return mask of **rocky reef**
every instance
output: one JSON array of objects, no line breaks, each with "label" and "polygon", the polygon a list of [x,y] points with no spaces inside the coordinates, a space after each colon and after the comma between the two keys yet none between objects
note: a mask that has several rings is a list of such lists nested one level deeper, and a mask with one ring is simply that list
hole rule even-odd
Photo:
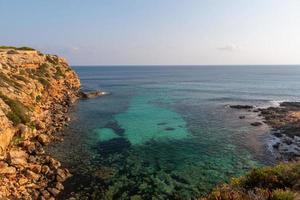
[{"label": "rocky reef", "polygon": [[[259,126],[263,124],[263,122],[268,125],[271,129],[271,133],[274,137],[273,149],[276,154],[277,159],[281,161],[296,161],[300,160],[300,102],[282,102],[278,107],[256,108],[251,105],[231,105],[230,108],[239,109],[247,109],[247,111],[257,113],[263,120],[261,123],[260,121],[252,122],[251,125],[254,126]],[[240,119],[244,119],[246,116],[240,116]]]},{"label": "rocky reef", "polygon": [[18,48],[9,47],[5,48],[0,48],[0,180],[0,199],[52,199],[59,194],[63,187],[62,183],[71,175],[68,170],[62,167],[60,162],[45,153],[43,146],[54,140],[61,139],[54,135],[65,126],[70,119],[67,115],[69,107],[78,99],[79,95],[80,82],[76,73],[72,70],[64,59],[54,55],[46,55],[30,48]]},{"label": "rocky reef", "polygon": [[[199,199],[204,200],[296,200],[300,199],[300,102],[282,102],[279,107],[257,108],[251,105],[238,105],[230,106],[230,108],[239,109],[246,109],[250,112],[255,112],[262,118],[264,123],[270,126],[272,135],[276,138],[276,142],[272,145],[277,155],[277,160],[284,162],[277,165],[253,169],[244,176],[238,178],[234,178],[227,184],[223,184],[215,188],[205,197]],[[250,125],[256,126],[261,125],[262,122],[254,122]],[[240,117],[240,119],[244,119],[244,117]]]}]

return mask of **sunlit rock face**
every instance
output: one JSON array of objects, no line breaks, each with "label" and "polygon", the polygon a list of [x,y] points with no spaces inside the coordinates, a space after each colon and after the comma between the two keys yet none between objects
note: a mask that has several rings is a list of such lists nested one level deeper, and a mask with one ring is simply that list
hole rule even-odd
[{"label": "sunlit rock face", "polygon": [[0,123],[1,127],[0,132],[0,148],[2,153],[8,145],[16,131],[14,127],[21,123],[26,125],[35,126],[36,129],[45,129],[44,124],[51,125],[52,111],[56,105],[56,104],[73,102],[77,97],[77,91],[80,86],[80,82],[76,74],[68,65],[65,59],[52,55],[45,55],[33,50],[16,50],[6,49],[0,51],[0,109]]},{"label": "sunlit rock face", "polygon": [[46,155],[43,146],[55,139],[59,139],[54,133],[62,129],[70,119],[67,115],[68,108],[78,99],[79,95],[80,82],[76,73],[70,68],[65,59],[52,55],[46,55],[34,50],[22,50],[14,48],[9,49],[0,47],[0,174],[1,178],[0,187],[0,199],[49,199],[57,196],[63,188],[61,183],[71,176],[67,169],[61,166],[60,162],[51,157]]}]

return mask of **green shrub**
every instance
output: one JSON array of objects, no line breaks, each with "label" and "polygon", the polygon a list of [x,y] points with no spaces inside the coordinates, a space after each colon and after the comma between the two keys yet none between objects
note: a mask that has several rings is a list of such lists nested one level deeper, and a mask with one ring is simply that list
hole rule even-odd
[{"label": "green shrub", "polygon": [[7,46],[0,46],[0,49],[8,49],[21,50],[25,50],[34,51],[35,49],[29,47],[23,46],[25,47],[21,47]]},{"label": "green shrub", "polygon": [[24,138],[20,136],[14,136],[11,142],[12,142],[13,145],[17,145],[21,142],[24,141]]},{"label": "green shrub", "polygon": [[39,94],[38,96],[36,96],[35,100],[37,101],[35,102],[40,102],[42,98]]},{"label": "green shrub", "polygon": [[35,49],[32,49],[34,48],[23,46],[25,47],[20,47],[16,49],[19,50],[24,50],[31,51],[35,51]]},{"label": "green shrub", "polygon": [[275,190],[272,195],[271,200],[294,200],[294,193],[290,191],[286,190],[278,189],[279,190]]},{"label": "green shrub", "polygon": [[48,64],[44,63],[40,65],[39,68],[35,71],[35,75],[40,76],[38,77],[42,77],[46,76],[47,73],[48,75]]},{"label": "green shrub", "polygon": [[43,88],[48,88],[50,85],[49,81],[41,77],[39,79],[38,77],[38,81],[45,87]]},{"label": "green shrub", "polygon": [[26,75],[26,71],[24,69],[20,69],[19,72],[20,75]]},{"label": "green shrub", "polygon": [[30,122],[30,118],[27,114],[28,110],[22,103],[16,100],[13,100],[8,97],[0,92],[0,97],[10,108],[12,110],[5,115],[14,123],[14,125],[21,123],[27,124],[26,123]]},{"label": "green shrub", "polygon": [[300,173],[300,162],[287,163],[281,164],[271,167],[264,167],[255,169],[250,172],[246,175],[240,178],[235,178],[228,184],[224,184],[220,186],[215,189],[206,197],[202,198],[202,200],[253,200],[257,199],[262,200],[294,200],[294,194],[293,189],[295,190],[299,187]]},{"label": "green shrub", "polygon": [[58,79],[62,76],[64,76],[64,74],[61,69],[60,67],[56,67],[56,71],[54,75],[54,78],[57,79]]},{"label": "green shrub", "polygon": [[244,188],[249,189],[256,187],[266,188],[271,189],[283,188],[287,187],[291,187],[295,180],[300,180],[300,163],[296,164],[280,164],[276,166],[272,167],[265,167],[252,170],[249,174],[247,174],[243,180],[242,179],[241,184]]},{"label": "green shrub", "polygon": [[22,121],[20,117],[15,113],[11,111],[6,114],[6,115],[9,120],[13,122],[14,125],[17,125],[21,123]]}]

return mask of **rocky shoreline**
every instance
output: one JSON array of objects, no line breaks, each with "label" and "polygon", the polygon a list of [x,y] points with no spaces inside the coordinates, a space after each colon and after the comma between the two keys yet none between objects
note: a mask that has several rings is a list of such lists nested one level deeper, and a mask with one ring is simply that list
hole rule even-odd
[{"label": "rocky shoreline", "polygon": [[[250,112],[255,112],[260,117],[262,117],[263,121],[257,121],[250,124],[253,126],[259,126],[263,123],[267,124],[271,129],[271,133],[274,137],[274,143],[271,145],[276,155],[276,159],[280,161],[300,161],[300,102],[282,102],[278,107],[256,108],[251,105],[231,105],[230,108],[235,109],[246,109]],[[240,119],[244,119],[244,117],[240,115]]]},{"label": "rocky shoreline", "polygon": [[71,119],[67,114],[69,109],[79,97],[80,82],[78,77],[74,71],[70,68],[64,59],[51,55],[46,55],[34,50],[29,50],[1,49],[0,54],[0,133],[0,199],[56,199],[59,193],[64,189],[63,182],[71,176],[70,172],[66,168],[62,167],[59,161],[45,153],[43,146],[48,144],[54,140],[63,140],[55,134],[64,128]]}]

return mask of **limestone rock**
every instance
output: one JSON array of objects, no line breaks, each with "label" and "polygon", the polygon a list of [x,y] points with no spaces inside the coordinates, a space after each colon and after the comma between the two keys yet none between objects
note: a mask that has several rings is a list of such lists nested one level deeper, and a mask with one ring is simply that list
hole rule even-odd
[{"label": "limestone rock", "polygon": [[24,139],[25,139],[25,140],[29,138],[31,134],[31,132],[27,126],[23,124],[19,124],[17,128],[18,128],[19,135]]},{"label": "limestone rock", "polygon": [[20,165],[18,166],[23,166],[23,167],[27,165],[27,161],[28,155],[25,151],[21,150],[11,150],[8,154],[9,161],[11,165],[17,166]]},{"label": "limestone rock", "polygon": [[37,136],[38,141],[42,144],[45,145],[49,144],[51,140],[50,139],[48,135],[44,134],[41,134]]},{"label": "limestone rock", "polygon": [[0,174],[15,174],[16,172],[16,168],[8,166],[8,164],[2,161],[0,163]]},{"label": "limestone rock", "polygon": [[46,189],[54,196],[57,196],[60,192],[58,189],[54,188],[50,188]]},{"label": "limestone rock", "polygon": [[26,172],[26,176],[36,181],[40,178],[40,175],[30,170],[27,170]]}]

